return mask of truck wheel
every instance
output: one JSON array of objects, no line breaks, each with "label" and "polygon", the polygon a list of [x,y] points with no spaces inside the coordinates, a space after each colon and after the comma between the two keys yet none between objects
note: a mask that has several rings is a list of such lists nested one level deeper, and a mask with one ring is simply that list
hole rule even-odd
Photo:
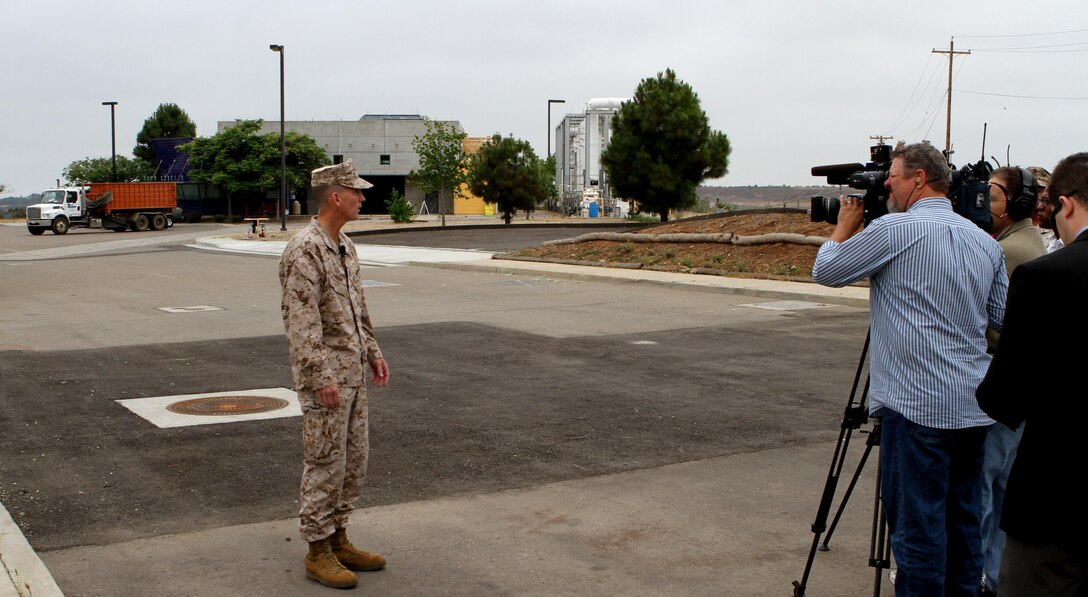
[{"label": "truck wheel", "polygon": [[171,229],[174,225],[174,219],[173,215],[167,215],[165,216],[166,220],[166,227]]},{"label": "truck wheel", "polygon": [[138,214],[129,222],[131,230],[140,232],[148,230],[149,226],[149,221],[146,215],[142,214]]},{"label": "truck wheel", "polygon": [[28,227],[28,230],[30,234],[35,235],[41,235],[45,232],[45,228],[34,228]]},{"label": "truck wheel", "polygon": [[68,219],[62,216],[53,220],[51,227],[53,233],[57,235],[61,235],[66,234],[70,227]]},{"label": "truck wheel", "polygon": [[167,228],[167,221],[165,216],[160,213],[156,213],[151,217],[150,221],[150,225],[151,229],[155,231],[159,231]]}]

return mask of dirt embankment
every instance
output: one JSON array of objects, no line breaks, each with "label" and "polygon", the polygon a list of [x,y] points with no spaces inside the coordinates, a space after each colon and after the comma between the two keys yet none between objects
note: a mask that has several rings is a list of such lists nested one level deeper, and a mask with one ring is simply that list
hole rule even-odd
[{"label": "dirt embankment", "polygon": [[[695,218],[651,226],[633,232],[640,235],[660,235],[691,234],[721,236],[716,242],[636,242],[632,240],[592,240],[567,244],[553,244],[519,250],[504,257],[509,258],[595,265],[610,267],[637,268],[716,275],[799,280],[811,279],[812,266],[822,238],[828,236],[834,228],[828,224],[811,222],[806,212],[794,210],[761,210],[753,213],[737,212],[714,217]],[[794,235],[795,242],[759,242],[773,234]],[[736,236],[758,239],[751,244],[738,243]]]}]

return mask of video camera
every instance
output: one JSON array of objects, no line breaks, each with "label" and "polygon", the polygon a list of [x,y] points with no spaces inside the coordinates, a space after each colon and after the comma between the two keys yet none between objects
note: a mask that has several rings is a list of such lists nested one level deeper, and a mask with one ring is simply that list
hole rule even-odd
[{"label": "video camera", "polygon": [[[871,221],[887,213],[888,190],[884,186],[891,164],[891,145],[879,144],[870,147],[870,162],[864,165],[856,163],[816,166],[811,169],[812,176],[825,176],[829,185],[846,185],[851,188],[866,191],[862,197],[864,209],[864,224],[868,225]],[[840,205],[838,197],[812,196],[810,218],[814,222],[826,222],[837,225]]]},{"label": "video camera", "polygon": [[[883,186],[889,175],[892,147],[886,144],[870,146],[870,162],[864,165],[856,163],[816,166],[811,169],[812,176],[825,176],[829,185],[846,185],[851,188],[866,191],[862,194],[850,194],[862,199],[864,210],[863,222],[866,226],[873,220],[888,213],[887,202],[890,192]],[[988,233],[992,228],[992,221],[987,182],[993,169],[987,161],[982,160],[974,164],[969,164],[958,170],[952,167],[950,186],[948,196],[955,212],[970,220]],[[810,220],[814,222],[826,222],[837,225],[840,203],[838,197],[812,196],[811,201]]]}]

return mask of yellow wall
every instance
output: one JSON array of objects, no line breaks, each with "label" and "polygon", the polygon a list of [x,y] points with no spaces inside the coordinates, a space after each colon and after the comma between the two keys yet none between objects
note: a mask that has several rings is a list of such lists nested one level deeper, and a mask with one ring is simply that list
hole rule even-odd
[{"label": "yellow wall", "polygon": [[[468,190],[467,185],[462,184],[459,190],[458,196],[454,198],[454,214],[463,215],[495,215],[494,206],[485,204],[483,199],[473,194]],[[465,155],[475,154],[484,143],[490,140],[490,137],[466,137],[463,141],[462,147]]]}]

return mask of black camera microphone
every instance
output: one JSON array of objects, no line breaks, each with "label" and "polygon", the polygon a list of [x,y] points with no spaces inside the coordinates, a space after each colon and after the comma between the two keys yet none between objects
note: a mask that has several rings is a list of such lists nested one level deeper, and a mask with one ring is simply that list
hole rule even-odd
[{"label": "black camera microphone", "polygon": [[339,253],[341,257],[346,256],[346,250],[345,246],[341,245],[339,245]]}]

